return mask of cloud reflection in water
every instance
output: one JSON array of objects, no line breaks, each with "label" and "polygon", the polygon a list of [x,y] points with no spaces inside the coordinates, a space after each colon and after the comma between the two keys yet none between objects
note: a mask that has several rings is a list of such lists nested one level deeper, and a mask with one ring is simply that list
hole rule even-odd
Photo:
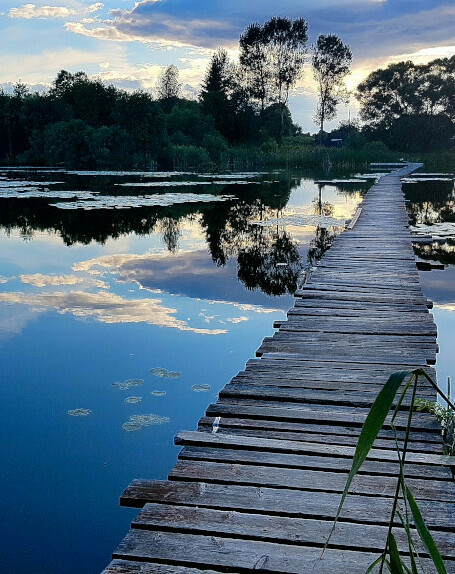
[{"label": "cloud reflection in water", "polygon": [[61,313],[70,313],[79,318],[92,318],[100,322],[111,324],[120,323],[146,323],[159,326],[175,328],[181,331],[190,331],[197,334],[216,335],[227,333],[226,329],[217,329],[213,330],[190,327],[187,322],[176,318],[177,309],[164,307],[160,299],[126,299],[116,294],[104,292],[90,293],[79,291],[74,291],[68,293],[60,292],[33,294],[17,292],[7,293],[0,293],[0,302],[18,303],[40,308],[52,308]]}]

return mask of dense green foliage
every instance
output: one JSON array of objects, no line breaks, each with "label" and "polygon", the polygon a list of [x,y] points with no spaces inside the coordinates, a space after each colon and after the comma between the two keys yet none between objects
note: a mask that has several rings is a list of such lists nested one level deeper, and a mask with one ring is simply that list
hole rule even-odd
[{"label": "dense green foliage", "polygon": [[436,59],[424,65],[417,65],[410,61],[391,64],[386,68],[374,71],[358,86],[357,95],[361,108],[361,117],[364,123],[364,132],[371,137],[382,140],[391,149],[414,152],[426,152],[447,149],[454,134],[455,108],[455,55],[450,58]]}]

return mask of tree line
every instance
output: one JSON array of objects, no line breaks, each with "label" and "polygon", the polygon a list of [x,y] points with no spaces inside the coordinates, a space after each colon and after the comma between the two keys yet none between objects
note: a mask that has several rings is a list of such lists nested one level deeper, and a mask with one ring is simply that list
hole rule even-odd
[{"label": "tree line", "polygon": [[[288,106],[290,92],[301,76],[307,54],[308,26],[306,20],[275,17],[262,24],[252,22],[239,39],[239,61],[233,63],[224,49],[218,49],[211,59],[197,100],[183,99],[178,70],[175,66],[167,66],[159,80],[156,98],[143,91],[130,93],[89,77],[83,72],[60,71],[49,90],[42,94],[29,92],[25,85],[17,83],[12,94],[0,93],[0,159],[30,164],[60,164],[96,167],[115,164],[119,165],[172,167],[203,163],[220,163],[231,146],[267,146],[302,133],[293,122]],[[336,42],[321,43],[321,36],[314,48],[314,72],[331,80],[325,82],[318,113],[322,130],[326,119],[332,118],[340,95],[332,86],[348,72],[351,53],[336,36],[326,36]],[[337,51],[341,45],[344,49],[345,66],[329,69],[327,61],[338,57]]]},{"label": "tree line", "polygon": [[[326,122],[335,119],[338,105],[349,97],[343,80],[351,69],[352,51],[334,34],[322,35],[308,48],[308,23],[303,19],[275,17],[262,24],[256,22],[249,25],[240,36],[238,62],[231,61],[226,50],[219,48],[211,58],[197,100],[183,98],[178,69],[172,65],[164,69],[159,79],[155,97],[144,91],[127,92],[89,77],[83,72],[71,73],[62,69],[46,93],[32,93],[21,83],[16,84],[12,94],[0,91],[0,160],[36,165],[64,165],[93,168],[112,165],[138,167],[184,168],[226,164],[233,149],[242,147],[260,150],[277,149],[283,142],[288,146],[312,146],[336,139],[356,149],[374,140],[391,149],[403,151],[429,151],[450,146],[455,118],[455,57],[435,60],[426,65],[401,62],[373,72],[359,85],[355,94],[359,102],[362,123],[346,122],[328,135],[325,131]],[[318,94],[318,101],[314,119],[319,131],[316,137],[305,134],[293,121],[288,106],[290,93],[302,76],[304,64],[309,58]]]}]

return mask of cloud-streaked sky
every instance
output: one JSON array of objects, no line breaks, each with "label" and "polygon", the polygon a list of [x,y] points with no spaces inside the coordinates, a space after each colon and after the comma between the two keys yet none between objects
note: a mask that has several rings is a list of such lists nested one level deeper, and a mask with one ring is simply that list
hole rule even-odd
[{"label": "cloud-streaked sky", "polygon": [[[33,86],[48,86],[62,67],[73,72],[84,69],[89,75],[99,75],[104,81],[129,89],[152,89],[162,67],[174,63],[180,70],[181,79],[188,94],[196,94],[211,54],[219,46],[226,47],[234,58],[240,34],[251,21],[262,22],[275,15],[305,18],[309,24],[310,45],[322,33],[336,33],[351,47],[354,55],[353,72],[347,83],[351,89],[373,69],[401,59],[411,59],[420,62],[455,54],[455,0],[317,0],[283,0],[278,4],[269,0],[147,0],[137,2],[130,0],[107,0],[103,3],[80,0],[34,0],[32,4],[16,0],[0,0],[0,85],[20,80]],[[316,101],[312,72],[308,69],[291,97],[291,107],[295,120],[307,130],[316,131],[312,122]],[[340,117],[346,117],[348,109],[340,109]]]}]

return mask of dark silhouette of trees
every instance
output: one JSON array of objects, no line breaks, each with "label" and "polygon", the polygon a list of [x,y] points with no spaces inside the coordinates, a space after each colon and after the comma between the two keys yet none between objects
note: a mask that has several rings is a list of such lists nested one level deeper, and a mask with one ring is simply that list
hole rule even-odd
[{"label": "dark silhouette of trees", "polygon": [[238,277],[248,290],[260,290],[269,295],[282,295],[286,293],[294,293],[297,287],[297,281],[300,270],[300,257],[295,243],[285,231],[271,235],[262,227],[258,239],[239,251],[238,258]]},{"label": "dark silhouette of trees", "polygon": [[259,102],[261,111],[263,111],[269,98],[269,87],[271,79],[271,70],[267,58],[267,43],[263,28],[259,23],[255,22],[248,26],[244,32],[240,37],[239,46],[240,52],[239,57],[239,61],[242,72],[244,84],[248,94],[252,99]]},{"label": "dark silhouette of trees", "polygon": [[446,114],[430,115],[422,115],[405,115],[397,119],[391,126],[385,135],[385,142],[390,149],[399,151],[414,152],[429,152],[447,149],[450,145],[451,139],[455,133],[455,126]]},{"label": "dark silhouette of trees", "polygon": [[255,122],[255,113],[249,102],[247,92],[239,81],[239,75],[235,65],[230,61],[226,50],[219,48],[212,56],[205,76],[200,95],[200,100],[203,112],[213,117],[215,121],[215,126],[225,139],[235,142],[250,140],[253,135]]},{"label": "dark silhouette of trees", "polygon": [[446,114],[453,122],[455,118],[455,55],[450,58],[438,59],[423,65],[417,65],[410,61],[391,64],[386,68],[375,70],[357,87],[357,98],[360,102],[362,119],[371,128],[386,130],[399,118],[406,115],[433,115]]},{"label": "dark silhouette of trees", "polygon": [[264,110],[266,104],[276,103],[283,107],[288,103],[289,91],[296,83],[302,73],[306,51],[308,23],[302,18],[294,20],[283,17],[273,17],[262,25],[255,23],[248,26],[240,38],[240,53],[239,60],[245,79],[246,87],[251,97],[260,102],[261,110]]},{"label": "dark silhouette of trees", "polygon": [[170,65],[163,70],[159,78],[157,88],[157,96],[164,111],[169,112],[178,101],[180,97],[182,85],[179,81],[179,69],[174,65]]},{"label": "dark silhouette of trees", "polygon": [[323,134],[325,121],[333,120],[336,116],[336,110],[338,103],[344,99],[346,92],[344,85],[344,78],[349,72],[352,59],[352,53],[348,46],[343,43],[338,36],[330,34],[331,35],[320,35],[315,43],[312,47],[312,60],[313,74],[318,86],[318,91],[319,99],[315,118],[320,129],[320,133]]},{"label": "dark silhouette of trees", "polygon": [[179,99],[181,90],[181,85],[179,82],[179,71],[175,65],[171,65],[166,67],[159,78],[159,82],[157,90],[158,98],[161,99]]},{"label": "dark silhouette of trees", "polygon": [[380,139],[393,149],[416,152],[435,151],[449,147],[451,138],[454,134],[455,106],[455,57],[435,60],[424,65],[417,65],[410,61],[391,64],[387,68],[374,71],[357,87],[357,95],[361,108],[361,116],[365,124],[365,131],[371,138]]}]

